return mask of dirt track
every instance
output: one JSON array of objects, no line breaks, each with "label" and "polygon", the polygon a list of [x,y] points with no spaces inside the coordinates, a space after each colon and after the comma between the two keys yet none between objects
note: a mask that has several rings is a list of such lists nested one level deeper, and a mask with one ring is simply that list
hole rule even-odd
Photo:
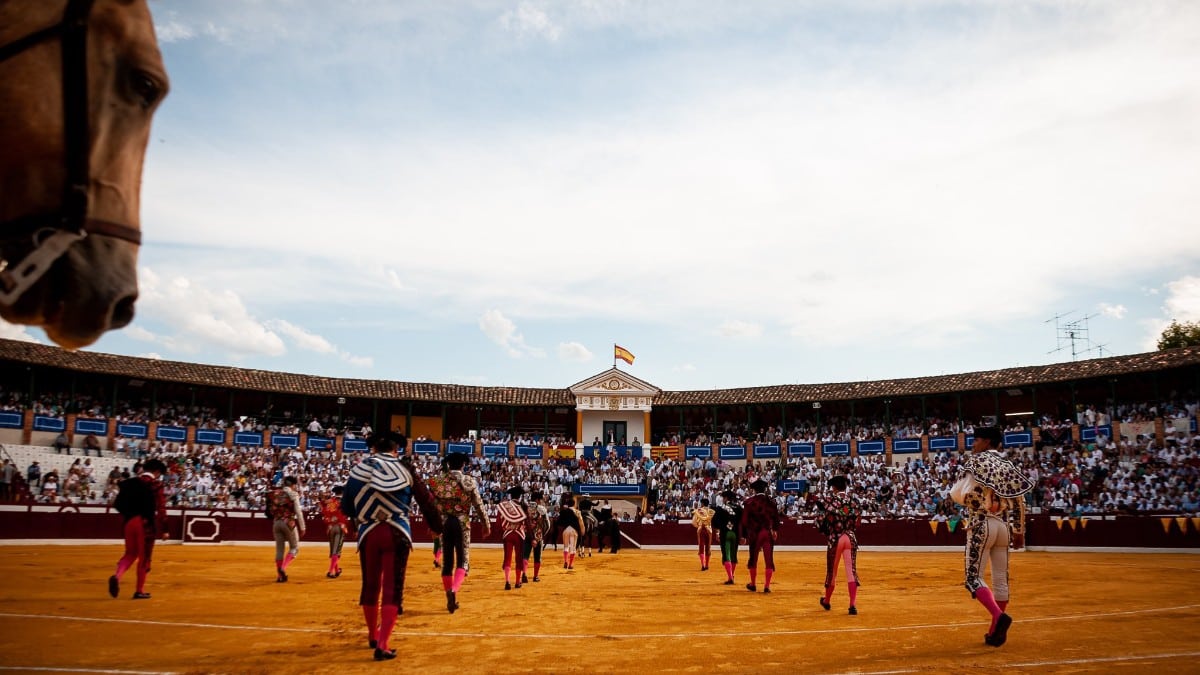
[{"label": "dirt track", "polygon": [[961,588],[961,555],[946,553],[861,553],[859,616],[847,616],[845,585],[840,583],[831,612],[816,604],[824,574],[822,553],[779,553],[773,595],[748,593],[744,568],[735,587],[725,586],[719,565],[700,573],[695,554],[679,551],[625,551],[578,560],[573,571],[562,570],[561,555],[549,549],[541,582],[505,593],[497,548],[474,548],[472,573],[459,597],[463,608],[450,616],[428,548],[415,551],[404,610],[393,642],[402,656],[391,664],[372,661],[357,605],[358,563],[348,547],[341,579],[327,580],[324,548],[309,544],[291,568],[291,583],[275,584],[271,547],[160,546],[149,586],[153,600],[132,602],[133,571],[126,576],[121,599],[108,598],[105,581],[121,551],[115,546],[0,546],[0,665],[5,669],[205,673],[414,672],[494,673],[509,672],[990,672],[1200,672],[1200,556],[1193,554],[1134,554],[1024,553],[1014,556],[1012,615],[1016,618],[1007,646],[997,649],[983,645],[987,614]]}]

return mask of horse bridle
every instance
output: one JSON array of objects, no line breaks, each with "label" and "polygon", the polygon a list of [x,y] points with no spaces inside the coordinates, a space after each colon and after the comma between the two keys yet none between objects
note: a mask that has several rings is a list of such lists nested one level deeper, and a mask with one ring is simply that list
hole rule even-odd
[{"label": "horse bridle", "polygon": [[88,217],[90,174],[90,142],[87,67],[87,43],[88,21],[94,0],[68,0],[62,21],[0,47],[0,63],[44,41],[57,38],[61,41],[64,150],[66,172],[62,207],[58,213],[26,216],[0,223],[0,243],[24,242],[32,245],[32,251],[13,266],[0,250],[0,305],[11,306],[75,243],[90,234],[111,237],[141,245],[140,229],[123,224]]}]

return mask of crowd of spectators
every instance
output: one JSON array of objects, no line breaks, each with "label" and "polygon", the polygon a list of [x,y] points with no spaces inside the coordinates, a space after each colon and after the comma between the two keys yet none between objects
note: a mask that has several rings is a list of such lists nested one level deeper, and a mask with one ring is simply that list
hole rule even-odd
[{"label": "crowd of spectators", "polygon": [[[961,514],[947,496],[957,474],[958,453],[937,453],[924,460],[917,456],[891,466],[882,455],[828,458],[820,466],[811,458],[731,464],[719,460],[619,457],[611,453],[599,459],[533,460],[511,457],[473,457],[464,471],[476,478],[486,505],[492,513],[509,488],[518,484],[528,492],[540,490],[554,503],[576,483],[638,486],[646,485],[647,509],[636,516],[646,522],[687,520],[702,498],[717,502],[722,491],[731,490],[746,498],[755,479],[805,481],[807,490],[774,494],[786,517],[802,519],[815,516],[815,499],[824,494],[832,475],[847,474],[864,518],[956,520]],[[1170,434],[1161,448],[1155,442],[1100,439],[1098,443],[1045,445],[1005,451],[1037,486],[1026,498],[1031,511],[1055,515],[1200,513],[1200,437],[1180,432]],[[290,449],[200,446],[190,451],[179,445],[154,443],[143,456],[159,457],[167,462],[166,493],[172,507],[262,509],[266,492],[286,475],[298,476],[303,508],[314,513],[321,497],[343,482],[360,455]],[[136,472],[141,459],[131,458],[129,468],[98,477],[91,472],[91,458],[78,458],[63,477],[54,472],[29,481],[39,486],[38,501],[107,504],[114,496],[117,481]],[[413,459],[421,476],[426,479],[440,470],[441,456],[420,454]]]},{"label": "crowd of spectators", "polygon": [[[486,503],[493,509],[511,485],[542,491],[553,501],[577,483],[646,485],[647,510],[637,516],[648,522],[687,519],[702,498],[717,502],[726,488],[746,497],[755,479],[804,481],[808,491],[775,495],[783,512],[794,518],[812,517],[814,498],[822,495],[832,474],[847,474],[865,517],[954,519],[958,511],[947,498],[957,470],[957,454],[941,453],[891,466],[882,455],[826,459],[820,467],[810,457],[732,465],[718,460],[625,458],[601,451],[598,459],[540,460],[474,457],[466,470],[478,480]],[[1027,497],[1030,508],[1047,513],[1074,516],[1101,513],[1195,513],[1199,512],[1200,439],[1170,422],[1196,416],[1199,405],[1194,399],[1173,398],[1164,402],[1122,404],[1108,410],[1082,404],[1068,420],[1049,414],[1006,422],[1006,431],[1040,427],[1039,446],[1006,451],[1037,485]],[[172,506],[261,509],[266,491],[286,475],[299,476],[303,506],[314,511],[319,498],[344,480],[357,455],[270,448],[199,446],[189,451],[172,443],[117,438],[114,443],[118,455],[129,458],[129,467],[104,477],[92,475],[90,459],[80,458],[61,476],[55,472],[29,479],[40,501],[109,502],[121,477],[136,472],[137,463],[151,456],[168,461],[167,494]],[[831,416],[821,422],[799,421],[789,430],[773,425],[750,431],[744,422],[704,420],[710,432],[682,430],[662,436],[661,442],[671,445],[860,441],[973,433],[972,423],[902,413],[890,422]],[[370,436],[370,425],[348,417],[306,416],[292,410],[266,410],[227,421],[213,408],[167,402],[152,407],[146,402],[117,401],[117,420],[124,423],[194,424],[202,428],[327,435]],[[0,410],[33,410],[38,415],[61,416],[68,411],[104,417],[110,409],[92,397],[45,394],[31,400],[19,392],[0,391]],[[1147,424],[1161,417],[1168,422],[1166,442],[1160,447],[1152,433],[1076,445],[1071,439],[1071,425],[1102,428],[1114,419],[1131,424]],[[477,434],[482,443],[573,446],[575,440],[562,435],[488,428]],[[417,456],[420,473],[427,478],[438,470],[439,457]]]}]

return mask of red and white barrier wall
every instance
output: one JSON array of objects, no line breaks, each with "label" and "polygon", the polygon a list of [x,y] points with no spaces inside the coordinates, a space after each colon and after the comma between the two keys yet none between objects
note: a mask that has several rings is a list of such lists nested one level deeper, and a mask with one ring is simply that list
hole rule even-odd
[{"label": "red and white barrier wall", "polygon": [[[1200,549],[1200,517],[1100,516],[1084,519],[1062,519],[1046,516],[1030,516],[1028,523],[1027,545],[1031,547],[1165,549]],[[114,541],[121,539],[121,516],[108,507],[65,505],[0,505],[0,540],[18,543],[23,540]],[[170,539],[187,543],[271,542],[271,524],[267,516],[260,512],[230,510],[174,509],[168,511]],[[858,530],[860,545],[914,548],[960,546],[965,542],[961,524],[951,533],[948,524],[924,520],[865,521]],[[695,530],[687,523],[621,524],[626,546],[694,546]],[[813,525],[786,521],[780,533],[778,546],[821,546],[825,542]],[[319,519],[309,519],[305,541],[325,542],[325,527]],[[418,543],[432,542],[431,534],[422,522],[414,525],[414,536]],[[477,523],[471,541],[487,544]]]}]

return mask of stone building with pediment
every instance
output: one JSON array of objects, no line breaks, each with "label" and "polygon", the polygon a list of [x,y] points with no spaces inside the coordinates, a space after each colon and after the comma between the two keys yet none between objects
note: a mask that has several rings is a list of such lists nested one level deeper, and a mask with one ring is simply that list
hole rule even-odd
[{"label": "stone building with pediment", "polygon": [[614,367],[568,387],[575,400],[576,418],[576,438],[581,444],[590,445],[597,439],[604,445],[632,445],[637,441],[647,446],[651,445],[651,413],[655,398],[661,393],[661,389]]}]

